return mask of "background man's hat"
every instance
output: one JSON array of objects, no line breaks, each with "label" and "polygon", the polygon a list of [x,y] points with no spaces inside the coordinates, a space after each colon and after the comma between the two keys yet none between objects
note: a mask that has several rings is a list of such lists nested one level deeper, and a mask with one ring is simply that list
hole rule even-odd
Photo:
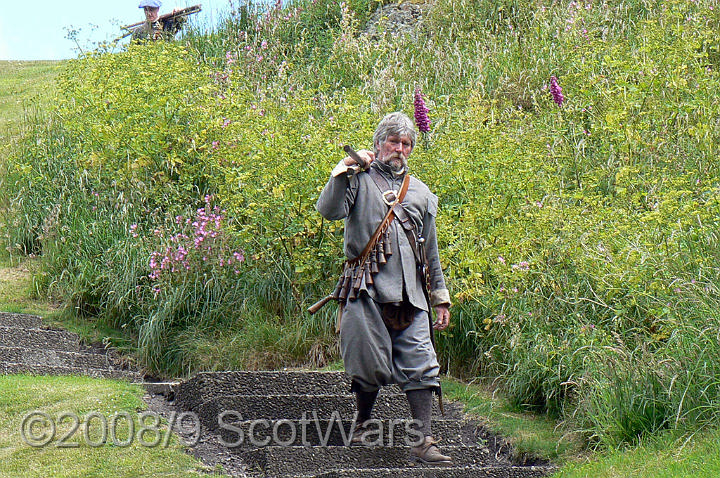
[{"label": "background man's hat", "polygon": [[139,8],[150,7],[156,8],[160,8],[162,4],[163,3],[159,0],[142,0],[139,5]]}]

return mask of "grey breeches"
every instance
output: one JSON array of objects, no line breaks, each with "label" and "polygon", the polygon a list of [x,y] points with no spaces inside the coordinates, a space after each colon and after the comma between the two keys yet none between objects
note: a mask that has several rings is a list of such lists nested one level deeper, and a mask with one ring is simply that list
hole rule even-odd
[{"label": "grey breeches", "polygon": [[342,318],[340,334],[340,346],[346,372],[364,391],[373,391],[384,385],[396,382],[404,391],[439,387],[438,375],[439,367],[435,352],[432,346],[427,312],[417,309],[412,324],[403,331],[387,330],[380,313],[380,306],[363,291],[357,299],[347,301]]}]

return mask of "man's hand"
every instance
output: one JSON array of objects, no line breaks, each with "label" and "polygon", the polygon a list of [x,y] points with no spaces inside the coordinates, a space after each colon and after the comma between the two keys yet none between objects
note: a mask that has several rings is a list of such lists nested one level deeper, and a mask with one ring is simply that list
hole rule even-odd
[{"label": "man's hand", "polygon": [[[374,153],[372,151],[364,150],[357,151],[358,155],[362,157],[367,162],[368,166],[374,161],[375,157]],[[346,166],[352,166],[358,164],[355,160],[348,156],[344,158],[344,162]]]},{"label": "man's hand", "polygon": [[448,327],[450,319],[450,313],[448,305],[438,305],[434,307],[436,315],[436,320],[433,324],[433,328],[437,330],[443,330]]}]

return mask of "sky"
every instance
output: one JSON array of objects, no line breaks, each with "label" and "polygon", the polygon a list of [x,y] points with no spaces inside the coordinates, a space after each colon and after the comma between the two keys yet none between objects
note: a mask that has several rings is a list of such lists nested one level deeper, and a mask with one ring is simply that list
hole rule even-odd
[{"label": "sky", "polygon": [[[139,0],[32,0],[0,0],[0,60],[58,60],[78,57],[77,45],[68,38],[68,30],[79,30],[77,37],[81,48],[87,48],[98,42],[110,40],[121,35],[120,26],[138,22],[144,19],[143,10],[138,8]],[[229,0],[163,0],[160,14],[169,13],[174,8],[181,8],[198,4],[202,5],[202,12],[190,18],[202,25],[212,25],[222,12],[229,11]]]}]

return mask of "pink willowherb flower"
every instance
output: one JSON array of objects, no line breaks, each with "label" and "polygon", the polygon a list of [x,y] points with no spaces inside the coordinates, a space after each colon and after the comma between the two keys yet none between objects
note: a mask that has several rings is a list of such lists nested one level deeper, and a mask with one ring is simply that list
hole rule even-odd
[{"label": "pink willowherb flower", "polygon": [[[167,242],[163,250],[156,251],[151,254],[149,265],[151,272],[148,276],[151,281],[161,281],[170,282],[184,279],[173,278],[177,274],[184,274],[196,268],[201,271],[205,271],[208,267],[214,270],[228,266],[233,270],[239,270],[239,266],[245,260],[242,251],[231,252],[227,243],[228,239],[223,235],[222,221],[226,211],[218,206],[211,207],[212,195],[208,195],[204,197],[205,205],[197,209],[193,217],[175,216],[175,223],[179,225],[185,224],[186,230],[166,238],[161,230],[156,231],[157,236],[163,238],[163,242]],[[136,227],[130,229],[134,232]]]},{"label": "pink willowherb flower", "polygon": [[558,106],[562,106],[565,99],[562,93],[562,89],[559,84],[558,79],[554,76],[550,76],[550,92],[553,98],[553,100]]},{"label": "pink willowherb flower", "polygon": [[420,132],[424,133],[428,133],[430,130],[430,121],[428,115],[428,109],[425,104],[422,94],[419,88],[415,90],[414,109],[414,116],[416,124]]}]

